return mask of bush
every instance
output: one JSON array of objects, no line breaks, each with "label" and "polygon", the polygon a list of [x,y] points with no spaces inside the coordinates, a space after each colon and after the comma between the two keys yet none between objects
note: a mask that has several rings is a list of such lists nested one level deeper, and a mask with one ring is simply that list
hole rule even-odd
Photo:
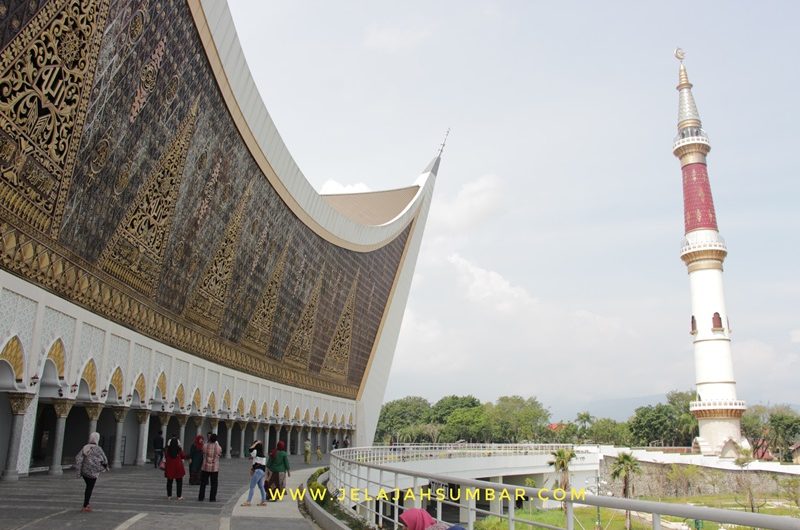
[{"label": "bush", "polygon": [[316,481],[313,481],[308,484],[308,493],[315,502],[320,505],[324,506],[328,503],[329,497],[327,492],[327,488],[323,485]]}]

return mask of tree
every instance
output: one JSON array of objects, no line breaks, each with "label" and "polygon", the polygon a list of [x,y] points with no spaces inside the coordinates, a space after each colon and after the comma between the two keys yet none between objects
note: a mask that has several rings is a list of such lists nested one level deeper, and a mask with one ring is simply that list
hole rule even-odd
[{"label": "tree", "polygon": [[[569,463],[577,456],[573,449],[562,448],[552,452],[553,460],[549,461],[547,465],[554,466],[555,472],[560,473],[559,487],[565,491],[569,489]],[[566,502],[562,502],[562,510],[566,511]]]},{"label": "tree", "polygon": [[501,396],[494,405],[487,407],[492,433],[492,441],[501,443],[506,442],[514,443],[525,440],[532,440],[543,433],[549,420],[550,414],[535,397],[526,398],[516,396]]},{"label": "tree", "polygon": [[491,431],[488,414],[485,407],[481,406],[480,407],[464,408],[460,408],[453,411],[449,416],[442,430],[442,440],[446,441],[453,442],[463,439],[472,442],[479,442],[486,441],[491,435]]},{"label": "tree", "polygon": [[670,464],[670,469],[667,473],[667,479],[675,488],[675,495],[677,496],[680,491],[685,495],[688,496],[690,492],[691,485],[702,475],[699,467],[695,465],[686,465]]},{"label": "tree", "polygon": [[628,421],[634,444],[645,446],[655,443],[668,446],[674,445],[678,436],[678,414],[674,407],[666,404],[659,404],[652,406],[640,407],[636,409],[633,417]]},{"label": "tree", "polygon": [[[615,480],[621,478],[623,483],[623,496],[629,499],[633,475],[641,473],[641,469],[638,460],[630,453],[618,453],[617,458],[611,468],[611,477]],[[625,526],[626,530],[631,530],[631,522],[630,511],[626,510],[625,515],[626,519]]]},{"label": "tree", "polygon": [[376,435],[376,439],[382,439],[388,436],[396,438],[400,431],[412,425],[419,425],[428,423],[430,418],[431,405],[427,400],[421,397],[413,396],[403,398],[385,403],[382,407],[377,426]]},{"label": "tree", "polygon": [[736,480],[739,492],[744,492],[746,498],[744,503],[740,502],[737,496],[736,502],[750,512],[756,513],[758,509],[766,504],[766,500],[760,503],[756,500],[755,487],[751,474],[746,472],[747,466],[754,461],[752,452],[741,448],[737,448],[738,455],[734,463],[741,468],[741,472],[737,473]]},{"label": "tree", "polygon": [[431,409],[431,420],[433,423],[446,424],[449,416],[455,411],[459,409],[464,409],[480,407],[481,403],[478,399],[471,395],[463,396],[449,395],[442,398],[433,405]]},{"label": "tree", "polygon": [[753,455],[764,455],[769,446],[768,438],[769,430],[768,426],[770,411],[770,407],[756,404],[748,407],[741,419],[741,432],[748,440],[753,450]]},{"label": "tree", "polygon": [[790,447],[796,438],[800,436],[800,417],[793,411],[777,411],[771,413],[769,417],[768,428],[769,435],[768,436],[770,448],[780,461],[791,462],[791,454]]},{"label": "tree", "polygon": [[681,391],[674,390],[667,393],[666,397],[668,404],[676,411],[676,434],[678,435],[673,445],[686,446],[691,446],[694,439],[699,433],[698,420],[690,413],[690,403],[696,400],[696,394],[695,390]]},{"label": "tree", "polygon": [[601,418],[594,421],[589,428],[587,435],[589,439],[598,444],[610,444],[618,446],[628,446],[632,444],[630,430],[626,422],[618,422],[609,418]]},{"label": "tree", "polygon": [[580,438],[585,439],[589,428],[596,419],[587,411],[577,413],[576,419],[574,423],[578,426]]}]

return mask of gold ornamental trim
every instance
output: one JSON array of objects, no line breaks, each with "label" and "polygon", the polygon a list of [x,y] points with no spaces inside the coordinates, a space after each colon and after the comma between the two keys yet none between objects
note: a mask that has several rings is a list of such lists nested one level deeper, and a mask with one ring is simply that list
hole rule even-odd
[{"label": "gold ornamental trim", "polygon": [[66,418],[69,414],[74,404],[74,400],[64,399],[57,399],[52,402],[56,413],[59,418]]},{"label": "gold ornamental trim", "polygon": [[24,415],[28,408],[34,397],[34,394],[24,393],[10,392],[6,394],[10,403],[13,415]]},{"label": "gold ornamental trim", "polygon": [[14,376],[16,382],[22,382],[24,374],[24,357],[22,344],[18,336],[14,335],[6,344],[0,354],[0,360],[4,360],[11,366]]},{"label": "gold ornamental trim", "polygon": [[96,365],[93,359],[89,360],[85,367],[81,376],[81,379],[85,381],[90,391],[91,395],[96,395],[97,391],[97,370]]},{"label": "gold ornamental trim", "polygon": [[691,411],[691,413],[698,419],[714,419],[737,418],[741,418],[744,412],[744,409],[703,409]]},{"label": "gold ornamental trim", "polygon": [[97,421],[101,414],[103,409],[103,405],[98,403],[91,404],[85,404],[84,408],[88,416],[91,421]]},{"label": "gold ornamental trim", "polygon": [[680,161],[681,167],[685,166],[691,163],[706,163],[706,156],[710,151],[710,147],[708,144],[697,142],[699,143],[688,143],[674,148],[673,153]]},{"label": "gold ornamental trim", "polygon": [[681,255],[681,260],[688,265],[694,262],[705,260],[712,260],[720,262],[720,269],[722,263],[727,255],[727,251],[720,249],[701,249],[684,253],[686,254]]},{"label": "gold ornamental trim", "polygon": [[65,351],[62,339],[58,337],[53,343],[49,350],[46,358],[50,360],[54,363],[58,377],[62,380],[64,379],[65,371]]}]

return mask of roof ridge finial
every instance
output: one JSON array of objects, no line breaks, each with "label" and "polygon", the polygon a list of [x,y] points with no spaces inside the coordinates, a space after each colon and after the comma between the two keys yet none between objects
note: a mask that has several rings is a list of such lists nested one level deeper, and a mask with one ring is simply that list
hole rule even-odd
[{"label": "roof ridge finial", "polygon": [[443,141],[440,145],[440,148],[437,155],[439,158],[442,154],[445,146],[446,145],[446,141],[448,137],[450,132],[450,128],[448,128],[445,134]]},{"label": "roof ridge finial", "polygon": [[674,56],[680,61],[679,74],[679,83],[676,88],[680,90],[684,88],[692,88],[693,85],[689,82],[688,74],[684,65],[685,51],[679,47],[674,50]]}]

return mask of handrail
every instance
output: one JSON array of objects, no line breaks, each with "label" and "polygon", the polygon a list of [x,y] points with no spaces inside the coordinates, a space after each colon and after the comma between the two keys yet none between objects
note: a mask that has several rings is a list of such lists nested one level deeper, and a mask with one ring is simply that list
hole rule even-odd
[{"label": "handrail", "polygon": [[[652,525],[655,530],[661,529],[661,515],[679,517],[774,530],[800,530],[800,520],[785,516],[777,516],[696,506],[602,496],[588,494],[575,496],[576,491],[564,492],[565,498],[560,498],[556,491],[540,488],[510,486],[505,484],[436,474],[350,458],[357,449],[363,453],[379,448],[334,449],[331,453],[329,488],[333,487],[335,491],[359,490],[371,484],[394,490],[399,489],[399,476],[413,480],[414,490],[420,490],[427,483],[451,484],[486,491],[492,490],[498,494],[513,487],[515,491],[524,490],[526,497],[554,500],[567,503],[567,530],[573,530],[573,509],[575,504],[649,513],[654,515]],[[387,501],[393,512],[392,518],[383,514],[383,504],[361,506],[363,510],[384,520],[394,521],[396,529],[399,509],[404,508],[401,497],[393,501],[391,495]],[[472,530],[477,515],[492,513],[475,507],[474,499],[466,506],[437,499],[437,519],[441,520],[441,503],[469,509],[467,527]],[[508,502],[508,513],[492,514],[508,520],[508,528],[513,530],[516,524],[522,523],[533,526],[548,526],[514,517],[514,502]],[[378,480],[372,479],[370,470],[378,473]]]}]

